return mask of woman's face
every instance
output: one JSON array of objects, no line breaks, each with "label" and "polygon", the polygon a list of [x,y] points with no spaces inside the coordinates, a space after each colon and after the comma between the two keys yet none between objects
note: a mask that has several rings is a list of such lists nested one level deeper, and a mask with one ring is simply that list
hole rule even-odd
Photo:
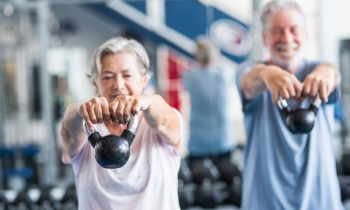
[{"label": "woman's face", "polygon": [[106,97],[109,102],[119,95],[140,95],[147,82],[147,77],[140,74],[140,67],[138,63],[134,54],[126,52],[127,53],[110,54],[103,57],[101,61],[101,72],[99,77],[97,78],[96,83],[97,90],[100,95]]}]

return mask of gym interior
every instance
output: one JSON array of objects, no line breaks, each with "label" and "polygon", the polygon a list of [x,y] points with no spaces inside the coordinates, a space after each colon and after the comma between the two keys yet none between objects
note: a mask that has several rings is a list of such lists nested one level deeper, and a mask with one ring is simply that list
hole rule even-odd
[{"label": "gym interior", "polygon": [[[182,114],[184,121],[184,141],[181,150],[182,160],[179,174],[178,191],[181,209],[240,209],[242,192],[242,170],[244,166],[244,150],[246,137],[241,103],[237,91],[232,90],[232,116],[237,136],[238,142],[229,162],[215,163],[210,157],[190,169],[186,161],[189,130],[189,100],[183,89],[180,81],[182,73],[195,62],[193,53],[197,36],[206,35],[221,49],[223,63],[234,71],[238,65],[247,60],[264,58],[263,43],[260,37],[259,19],[256,15],[268,0],[122,0],[0,0],[0,179],[0,209],[22,210],[26,209],[67,210],[78,210],[78,204],[72,167],[62,163],[62,147],[60,137],[60,125],[66,107],[69,103],[86,101],[96,93],[90,84],[87,75],[94,49],[106,40],[114,36],[125,36],[134,38],[144,45],[150,57],[151,75],[149,91],[155,91]],[[347,0],[329,1],[327,0],[298,1],[305,11],[308,29],[308,40],[306,52],[308,58],[325,60],[334,63],[342,75],[340,108],[336,114],[333,144],[333,149],[337,162],[337,168],[342,200],[346,209],[350,209],[350,161],[349,128],[350,112],[347,108],[350,104],[350,27],[345,27],[350,17],[348,10],[350,4]]]}]

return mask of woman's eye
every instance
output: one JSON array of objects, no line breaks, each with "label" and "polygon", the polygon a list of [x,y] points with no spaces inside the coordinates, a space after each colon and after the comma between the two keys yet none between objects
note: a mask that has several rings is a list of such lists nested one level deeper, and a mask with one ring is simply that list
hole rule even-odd
[{"label": "woman's eye", "polygon": [[113,78],[112,76],[102,76],[102,80],[109,80]]},{"label": "woman's eye", "polygon": [[128,79],[132,79],[134,76],[134,74],[125,74],[124,73],[123,78]]}]

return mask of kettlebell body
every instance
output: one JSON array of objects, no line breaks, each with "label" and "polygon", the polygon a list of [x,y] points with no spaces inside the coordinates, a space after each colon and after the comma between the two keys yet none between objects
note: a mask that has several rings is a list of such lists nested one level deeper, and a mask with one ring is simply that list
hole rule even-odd
[{"label": "kettlebell body", "polygon": [[316,115],[315,114],[314,112],[306,109],[297,108],[297,109],[290,111],[290,112],[286,118],[285,120],[287,125],[288,125],[289,130],[293,133],[308,133],[313,129]]},{"label": "kettlebell body", "polygon": [[284,122],[288,129],[294,134],[303,134],[308,133],[313,129],[315,122],[318,110],[319,107],[321,103],[321,99],[317,96],[312,102],[309,107],[309,108],[306,109],[302,108],[290,109],[285,99],[280,99],[278,102],[278,106],[282,113],[284,120]]},{"label": "kettlebell body", "polygon": [[95,154],[95,158],[99,165],[105,168],[110,169],[119,168],[125,165],[129,158],[130,154],[130,147],[133,140],[135,136],[136,128],[137,128],[138,120],[136,116],[135,116],[129,121],[127,129],[124,130],[121,136],[113,135],[114,134],[107,135],[103,137],[96,131],[89,133],[88,139],[90,143],[94,149]]},{"label": "kettlebell body", "polygon": [[121,167],[128,161],[130,153],[129,144],[127,140],[115,135],[108,135],[99,139],[96,144],[94,148],[95,152],[95,158],[96,160],[99,164],[100,165],[105,168],[119,168]]}]

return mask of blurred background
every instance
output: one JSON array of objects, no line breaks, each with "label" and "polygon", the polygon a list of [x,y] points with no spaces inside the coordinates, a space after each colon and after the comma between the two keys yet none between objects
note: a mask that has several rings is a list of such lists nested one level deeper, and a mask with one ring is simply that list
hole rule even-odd
[{"label": "blurred background", "polygon": [[[170,105],[181,111],[184,117],[185,125],[188,125],[189,108],[188,99],[184,93],[180,80],[182,73],[194,63],[193,53],[195,46],[195,39],[199,36],[208,36],[221,51],[223,63],[234,71],[237,65],[251,58],[257,59],[264,58],[265,54],[261,40],[258,16],[261,7],[268,0],[0,0],[0,175],[0,209],[75,209],[77,204],[74,189],[74,182],[71,166],[61,164],[61,149],[59,133],[59,127],[66,105],[72,102],[83,102],[95,94],[86,76],[89,69],[91,56],[95,48],[111,37],[121,35],[131,37],[141,42],[150,55],[152,76],[149,88],[163,96]],[[342,100],[335,114],[338,120],[335,131],[334,150],[343,174],[350,173],[350,155],[348,155],[348,126],[346,122],[350,117],[350,111],[342,108],[350,106],[350,26],[348,26],[350,2],[346,0],[309,0],[299,2],[307,14],[308,38],[306,53],[308,58],[330,61],[339,67],[342,77]],[[210,194],[214,205],[201,206],[193,199],[194,188],[181,188],[182,208],[223,208],[234,209],[239,208],[238,200],[225,202],[217,197],[227,196],[232,190],[219,195]],[[243,164],[242,151],[245,140],[241,107],[237,92],[232,91],[232,113],[239,143],[234,163],[241,169]],[[350,197],[349,178],[341,178],[344,202]],[[185,142],[182,149],[184,160],[187,153]],[[186,171],[181,171],[186,186]],[[239,194],[239,183],[235,189],[234,193]],[[187,140],[188,128],[183,137]],[[210,192],[217,191],[210,187]]]}]

